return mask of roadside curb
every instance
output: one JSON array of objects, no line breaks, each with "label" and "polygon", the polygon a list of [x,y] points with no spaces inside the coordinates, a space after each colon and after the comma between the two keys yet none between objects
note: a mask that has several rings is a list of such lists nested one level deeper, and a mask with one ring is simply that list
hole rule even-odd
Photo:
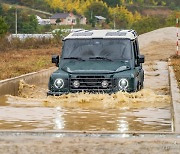
[{"label": "roadside curb", "polygon": [[172,102],[173,109],[174,115],[173,120],[174,118],[174,124],[175,132],[179,132],[180,128],[180,91],[178,87],[177,81],[175,77],[174,71],[172,66],[168,66],[169,74],[170,90],[170,91]]},{"label": "roadside curb", "polygon": [[31,84],[37,85],[45,83],[49,84],[48,83],[49,77],[54,70],[55,72],[56,67],[52,67],[48,69],[44,69],[39,71],[26,74],[12,78],[7,79],[3,80],[0,80],[0,96],[9,94],[10,95],[16,95],[18,94],[19,82],[20,80],[24,80],[26,83]]}]

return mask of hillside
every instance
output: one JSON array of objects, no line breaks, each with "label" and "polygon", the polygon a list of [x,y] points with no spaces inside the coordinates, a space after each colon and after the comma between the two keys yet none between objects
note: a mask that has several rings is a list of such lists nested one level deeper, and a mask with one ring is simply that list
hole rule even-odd
[{"label": "hillside", "polygon": [[[0,0],[6,2],[13,4],[18,4],[27,6],[31,6],[33,8],[41,8],[46,10],[49,9],[49,5],[52,8],[59,8],[62,10],[70,8],[77,8],[78,3],[79,5],[79,7],[84,8],[85,5],[95,2],[95,0],[64,0],[66,1],[62,0],[35,0],[31,1],[27,0]],[[137,6],[146,7],[161,6],[165,6],[173,8],[177,8],[180,7],[180,1],[178,0],[112,0],[98,0],[104,3],[109,7],[115,7],[118,5],[133,6]],[[72,7],[73,6],[75,7]]]},{"label": "hillside", "polygon": [[[105,6],[109,8],[113,8],[117,6],[125,6],[129,11],[133,12],[137,11],[145,15],[153,15],[160,14],[163,10],[163,14],[165,13],[166,11],[165,16],[169,10],[180,9],[180,1],[178,0],[130,0],[98,0],[98,2],[102,3]],[[70,11],[76,13],[85,14],[86,11],[89,6],[96,2],[97,2],[97,0],[32,0],[34,1],[24,0],[0,0],[0,2],[4,2],[6,3],[27,6],[31,8],[49,12],[53,13],[58,12]],[[151,13],[151,9],[152,10],[158,10],[156,11],[152,11],[154,13]]]},{"label": "hillside", "polygon": [[9,3],[2,2],[1,4],[8,8],[16,7],[17,9],[26,10],[27,12],[31,14],[35,14],[45,18],[45,17],[49,17],[53,14],[45,11],[43,11],[36,9],[31,8],[31,7],[20,5],[16,4],[18,5],[14,5]]},{"label": "hillside", "polygon": [[[62,12],[71,12],[76,15],[78,14],[86,16],[87,21],[87,27],[99,29],[109,29],[113,28],[120,29],[134,29],[140,34],[144,33],[160,28],[170,26],[175,26],[175,18],[178,13],[180,17],[180,12],[175,12],[171,9],[172,2],[176,6],[180,6],[178,0],[173,0],[170,2],[166,0],[159,2],[159,0],[116,0],[111,3],[110,4],[110,0],[35,0],[31,1],[27,0],[0,0],[0,16],[2,16],[7,24],[9,28],[8,32],[14,33],[15,25],[15,17],[14,13],[15,11],[15,7],[10,7],[8,8],[1,4],[8,3],[18,8],[18,27],[19,33],[40,33],[49,32],[55,29],[64,28],[57,25],[39,26],[35,18],[35,15],[38,15],[42,18],[49,18],[52,14]],[[95,16],[103,16],[106,20],[102,22],[98,22]],[[85,28],[81,25],[77,25],[76,29],[77,28]],[[33,24],[29,24],[33,21]]]},{"label": "hillside", "polygon": [[29,0],[0,0],[1,3],[3,3],[17,5],[22,6],[26,6],[32,9],[35,9],[48,12],[52,10],[50,8],[48,4],[48,3],[45,2],[45,0],[31,0],[33,1]]}]

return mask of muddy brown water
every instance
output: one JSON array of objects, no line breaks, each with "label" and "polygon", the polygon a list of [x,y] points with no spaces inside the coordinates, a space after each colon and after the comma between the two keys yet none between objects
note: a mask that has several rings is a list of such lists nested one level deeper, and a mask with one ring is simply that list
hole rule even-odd
[{"label": "muddy brown water", "polygon": [[14,96],[8,95],[0,97],[0,130],[69,130],[92,131],[118,131],[122,133],[132,131],[148,131],[171,132],[173,129],[173,122],[171,112],[171,102],[169,94],[169,87],[167,66],[167,62],[155,62],[157,61],[144,64],[145,72],[145,88],[139,92],[129,94],[120,92],[111,95],[105,94],[70,94],[57,97],[47,97],[46,94],[47,90],[46,85],[37,86],[25,84],[22,80],[19,87],[19,96]]}]

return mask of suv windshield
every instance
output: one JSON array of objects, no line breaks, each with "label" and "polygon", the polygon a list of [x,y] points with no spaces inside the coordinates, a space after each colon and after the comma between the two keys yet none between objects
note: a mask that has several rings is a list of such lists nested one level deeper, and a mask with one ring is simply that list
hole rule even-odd
[{"label": "suv windshield", "polygon": [[127,60],[131,59],[131,45],[130,40],[126,39],[75,39],[69,39],[71,40],[66,40],[64,43],[63,49],[62,58],[67,59],[73,57],[84,59],[95,59],[93,60],[105,59],[107,58],[111,60]]}]

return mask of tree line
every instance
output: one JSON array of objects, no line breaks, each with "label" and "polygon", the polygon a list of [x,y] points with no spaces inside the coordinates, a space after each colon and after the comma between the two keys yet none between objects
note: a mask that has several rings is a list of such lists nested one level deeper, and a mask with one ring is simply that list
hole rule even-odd
[{"label": "tree line", "polygon": [[10,7],[4,6],[1,3],[0,5],[0,21],[1,19],[0,25],[2,26],[3,24],[3,28],[4,30],[0,29],[4,32],[0,32],[2,33],[8,31],[10,33],[15,33],[15,29],[16,21],[15,14],[17,13],[18,18],[17,19],[17,29],[19,33],[37,33],[39,29],[38,28],[38,22],[35,15],[31,14],[29,14],[26,10],[22,9],[17,9],[14,7],[8,8]]},{"label": "tree line", "polygon": [[[53,11],[53,8],[50,6],[54,6],[63,10],[67,8],[74,8],[70,6],[78,5],[79,3],[83,10],[83,5],[88,5],[86,4],[91,3],[97,0],[2,0],[0,1],[10,2],[8,3],[23,5],[39,9],[42,9],[48,11]],[[110,7],[114,7],[118,5],[131,5],[148,6],[148,5],[155,6],[165,6],[180,7],[180,1],[178,0],[99,0],[101,1],[104,3],[105,3]],[[67,5],[68,3],[68,7]]]},{"label": "tree line", "polygon": [[[165,16],[145,16],[141,15],[138,11],[130,11],[126,5],[134,5],[142,3],[148,2],[153,4],[153,2],[158,2],[158,0],[114,0],[113,3],[110,3],[110,0],[31,0],[33,1],[25,0],[8,0],[9,2],[29,5],[29,6],[33,4],[35,6],[40,3],[45,4],[40,6],[42,7],[49,6],[45,9],[53,9],[54,12],[72,12],[75,14],[79,14],[84,15],[87,19],[87,23],[92,28],[96,27],[97,28],[107,28],[126,29],[131,28],[137,30],[139,34],[143,33],[159,28],[169,26],[175,26],[175,22],[176,14],[180,14],[178,11],[173,13],[167,17]],[[17,17],[18,26],[18,33],[41,33],[50,31],[55,27],[50,25],[42,26],[38,25],[38,23],[35,14],[27,12],[27,10],[23,9],[18,9],[16,10],[15,6],[10,8],[4,5],[0,4],[0,35],[7,32],[11,33],[15,33],[15,14],[17,10],[18,18]],[[95,16],[102,16],[106,18],[106,21],[103,23],[97,23]],[[173,2],[179,3],[179,1],[173,0]],[[169,2],[168,0],[164,0],[164,2]]]}]

